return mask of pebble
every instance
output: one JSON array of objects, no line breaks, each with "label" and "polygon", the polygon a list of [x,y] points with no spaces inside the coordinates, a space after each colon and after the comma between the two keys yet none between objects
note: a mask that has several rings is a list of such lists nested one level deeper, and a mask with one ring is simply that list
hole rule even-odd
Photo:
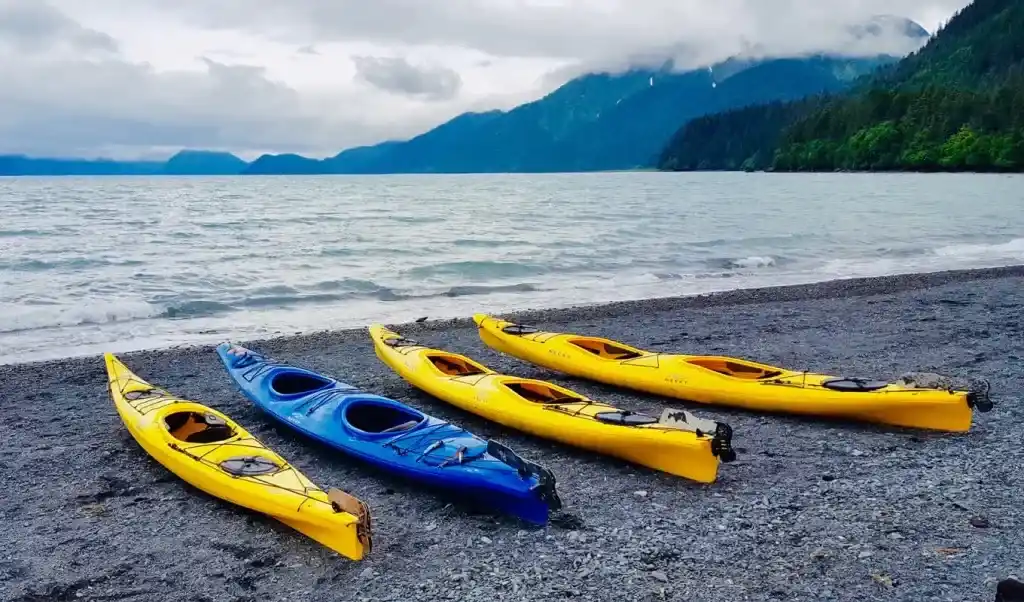
[{"label": "pebble", "polygon": [[[281,523],[200,494],[147,456],[125,431],[109,403],[102,363],[97,356],[0,368],[0,399],[15,400],[40,387],[51,393],[28,404],[7,404],[0,413],[0,430],[7,438],[0,468],[6,478],[0,544],[5,599],[124,598],[145,584],[143,597],[164,600],[286,600],[298,593],[311,599],[491,602],[533,602],[575,597],[581,600],[685,600],[696,602],[803,600],[993,600],[994,576],[1019,571],[1020,529],[1024,516],[1010,467],[1024,465],[1024,365],[1024,336],[1018,310],[1024,303],[1024,268],[978,272],[880,278],[531,313],[529,322],[564,331],[593,333],[642,346],[742,356],[831,373],[892,376],[908,371],[968,372],[991,379],[996,407],[990,414],[976,413],[971,434],[951,436],[845,423],[693,405],[694,414],[729,423],[747,451],[734,464],[722,464],[716,484],[703,485],[560,445],[487,422],[417,390],[380,363],[362,329],[251,342],[277,358],[305,365],[495,438],[553,470],[566,510],[583,521],[579,528],[552,523],[542,528],[478,512],[312,444],[274,425],[232,387],[210,346],[126,353],[121,358],[161,386],[206,401],[245,425],[319,485],[339,487],[367,501],[373,517],[374,551],[363,563],[348,561]],[[402,325],[397,330],[427,343],[464,353],[499,371],[550,380],[624,408],[660,412],[665,400],[565,377],[487,349],[469,320]],[[42,454],[34,447],[59,435],[62,444]],[[80,452],[96,442],[113,456]],[[107,511],[94,517],[82,508],[100,502]],[[100,479],[108,472],[124,481],[115,487]],[[980,272],[1012,276],[980,280]],[[951,494],[973,512],[949,504]]]}]

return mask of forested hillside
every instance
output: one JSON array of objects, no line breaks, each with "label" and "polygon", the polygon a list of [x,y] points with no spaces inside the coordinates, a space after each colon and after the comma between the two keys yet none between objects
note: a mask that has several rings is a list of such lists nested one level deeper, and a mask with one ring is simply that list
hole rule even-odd
[{"label": "forested hillside", "polygon": [[1019,0],[977,0],[957,14],[922,50],[882,70],[844,94],[819,96],[794,103],[776,103],[706,116],[683,126],[663,152],[658,166],[672,170],[717,169],[769,169],[781,171],[859,170],[972,171],[1024,171],[1024,3]]}]

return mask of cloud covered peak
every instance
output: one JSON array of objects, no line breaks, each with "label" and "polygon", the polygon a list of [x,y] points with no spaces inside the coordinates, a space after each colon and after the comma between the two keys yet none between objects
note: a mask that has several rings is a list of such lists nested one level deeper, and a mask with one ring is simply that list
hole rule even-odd
[{"label": "cloud covered peak", "polygon": [[905,15],[932,29],[969,0],[715,0],[339,0],[88,0],[0,0],[0,152],[126,156],[172,152],[183,147],[228,150],[250,158],[263,152],[291,152],[323,156],[343,148],[412,135],[466,111],[505,108],[540,97],[578,73],[641,66],[660,66],[670,59],[677,69],[714,64],[733,56],[789,56],[814,53],[905,54],[924,41],[902,17],[875,17],[879,15]]}]

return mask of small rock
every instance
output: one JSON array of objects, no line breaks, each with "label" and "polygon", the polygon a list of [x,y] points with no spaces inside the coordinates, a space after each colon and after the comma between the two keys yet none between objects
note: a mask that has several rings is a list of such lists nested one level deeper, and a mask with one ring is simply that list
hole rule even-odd
[{"label": "small rock", "polygon": [[870,551],[862,551],[858,554],[858,558],[861,559],[867,558],[872,556],[874,554]]},{"label": "small rock", "polygon": [[829,474],[824,474],[826,475],[822,475],[821,479],[824,481],[829,482],[834,480],[835,478],[834,476]]},{"label": "small rock", "polygon": [[893,583],[892,578],[885,574],[872,574],[872,579],[881,585],[888,587],[893,587]]},{"label": "small rock", "polygon": [[366,568],[360,572],[360,577],[365,578],[369,578],[373,576],[373,569],[368,567],[369,568]]},{"label": "small rock", "polygon": [[491,539],[483,535],[480,539],[481,542],[486,545],[490,545],[493,541]]},{"label": "small rock", "polygon": [[980,516],[975,516],[970,519],[970,524],[977,528],[988,528],[992,525],[986,517],[978,515]]},{"label": "small rock", "polygon": [[429,532],[435,530],[437,527],[436,523],[431,522],[426,526],[425,531]]},{"label": "small rock", "polygon": [[905,539],[903,535],[897,532],[893,532],[888,535],[889,539],[896,540],[900,540]]},{"label": "small rock", "polygon": [[107,513],[107,509],[102,504],[96,503],[88,504],[82,507],[81,510],[84,513],[93,516],[99,516],[103,515]]},{"label": "small rock", "polygon": [[634,491],[634,495],[641,498],[646,498],[648,494],[648,492],[644,490]]},{"label": "small rock", "polygon": [[651,577],[659,581],[663,582],[667,582],[668,578],[665,572],[661,571],[654,571],[651,573]]}]

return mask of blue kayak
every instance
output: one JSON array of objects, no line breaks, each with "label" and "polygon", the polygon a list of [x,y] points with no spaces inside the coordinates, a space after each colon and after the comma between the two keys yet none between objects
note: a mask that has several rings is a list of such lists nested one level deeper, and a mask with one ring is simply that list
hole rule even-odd
[{"label": "blue kayak", "polygon": [[390,471],[399,476],[470,499],[487,508],[519,517],[528,522],[545,525],[550,510],[557,510],[562,506],[555,488],[555,478],[549,470],[521,458],[506,446],[491,440],[485,440],[461,428],[389,398],[369,393],[316,372],[281,363],[241,346],[223,343],[217,347],[217,353],[243,395],[280,422],[324,444]]}]

